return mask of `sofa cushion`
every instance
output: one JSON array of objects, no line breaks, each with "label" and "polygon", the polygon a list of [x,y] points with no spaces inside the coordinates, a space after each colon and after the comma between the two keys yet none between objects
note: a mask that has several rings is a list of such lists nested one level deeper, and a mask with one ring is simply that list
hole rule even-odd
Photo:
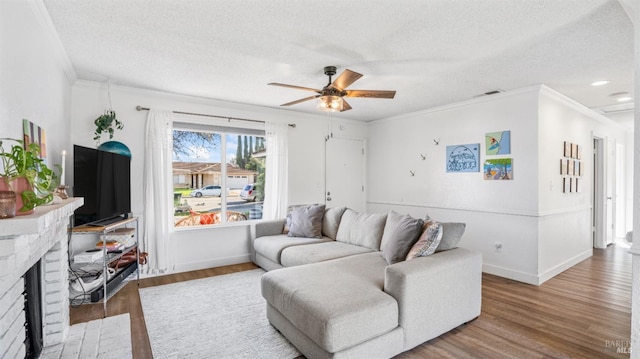
[{"label": "sofa cushion", "polygon": [[380,245],[386,221],[387,214],[373,214],[359,213],[350,209],[346,209],[341,219],[336,238],[337,241],[356,245],[376,250],[380,250]]},{"label": "sofa cushion", "polygon": [[465,231],[466,225],[465,223],[453,223],[440,222],[442,225],[442,229],[443,233],[441,241],[436,250],[438,252],[452,249],[456,248],[463,235]]},{"label": "sofa cushion", "polygon": [[330,238],[336,240],[337,233],[342,216],[346,209],[346,207],[334,207],[332,208],[327,208],[324,213],[322,229],[322,235]]},{"label": "sofa cushion", "polygon": [[392,330],[398,326],[398,306],[396,300],[382,290],[384,283],[384,270],[387,265],[379,252],[372,252],[324,262],[289,268],[285,268],[263,274],[261,281],[262,295],[266,300],[304,334],[328,352],[335,353],[379,336]]},{"label": "sofa cushion", "polygon": [[298,237],[321,238],[322,236],[321,229],[322,231],[323,218],[325,210],[325,205],[311,205],[307,206],[302,206],[294,208],[291,212],[291,222],[289,227],[288,236],[293,237]]},{"label": "sofa cushion", "polygon": [[432,255],[436,250],[442,238],[442,225],[436,221],[430,220],[424,221],[423,231],[417,241],[412,247],[407,255],[406,260],[413,259],[417,257]]},{"label": "sofa cushion", "polygon": [[260,254],[264,257],[276,263],[281,264],[280,258],[282,250],[290,246],[302,245],[304,244],[317,243],[330,240],[331,239],[325,237],[321,238],[290,237],[284,233],[280,235],[274,235],[261,237],[254,239],[254,248],[255,252]]},{"label": "sofa cushion", "polygon": [[288,267],[325,261],[344,257],[357,254],[367,253],[372,251],[371,249],[335,241],[330,241],[326,242],[309,244],[302,246],[293,246],[285,248],[281,254],[281,262],[283,266]]},{"label": "sofa cushion", "polygon": [[384,257],[388,264],[392,264],[405,260],[407,254],[422,232],[424,220],[414,218],[407,214],[402,215],[392,211],[388,214],[380,247]]}]

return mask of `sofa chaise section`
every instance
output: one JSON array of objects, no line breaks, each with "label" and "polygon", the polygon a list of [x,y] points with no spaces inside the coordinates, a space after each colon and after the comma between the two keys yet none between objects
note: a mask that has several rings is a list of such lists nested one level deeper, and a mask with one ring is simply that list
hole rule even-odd
[{"label": "sofa chaise section", "polygon": [[[397,330],[399,314],[397,301],[383,291],[385,261],[377,251],[366,254],[268,272],[262,278],[262,293],[267,301],[267,315],[271,323],[291,340],[308,358],[325,357],[340,357],[342,352],[355,352],[352,348],[370,341],[383,342],[389,355],[394,355],[401,352],[403,347],[402,332]],[[365,354],[360,348],[355,353]]]}]

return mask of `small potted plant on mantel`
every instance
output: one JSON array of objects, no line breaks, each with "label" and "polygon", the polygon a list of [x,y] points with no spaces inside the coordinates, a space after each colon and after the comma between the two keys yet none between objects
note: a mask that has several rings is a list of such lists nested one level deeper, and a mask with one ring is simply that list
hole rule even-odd
[{"label": "small potted plant on mantel", "polygon": [[[33,213],[36,206],[47,204],[53,200],[53,194],[51,190],[57,183],[59,176],[51,169],[46,165],[43,159],[39,157],[40,151],[40,146],[35,143],[30,143],[25,150],[22,140],[4,138],[0,140],[0,160],[2,167],[0,174],[0,190],[8,191],[12,191],[16,193],[16,206],[18,215]],[[16,142],[7,150],[3,147],[4,141]]]}]

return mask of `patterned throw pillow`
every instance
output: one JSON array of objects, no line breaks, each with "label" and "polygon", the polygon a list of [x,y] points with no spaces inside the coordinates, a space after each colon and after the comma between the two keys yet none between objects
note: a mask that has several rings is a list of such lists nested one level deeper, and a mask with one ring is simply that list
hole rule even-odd
[{"label": "patterned throw pillow", "polygon": [[410,250],[405,260],[410,260],[419,257],[431,255],[435,252],[443,236],[443,229],[441,224],[427,217],[424,224],[422,233],[417,241]]}]

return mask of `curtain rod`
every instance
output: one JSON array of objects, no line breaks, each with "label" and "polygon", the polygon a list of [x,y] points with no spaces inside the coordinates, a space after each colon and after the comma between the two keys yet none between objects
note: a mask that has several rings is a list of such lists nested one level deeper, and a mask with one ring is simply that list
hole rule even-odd
[{"label": "curtain rod", "polygon": [[[265,121],[249,119],[232,117],[226,116],[222,116],[207,114],[196,113],[190,112],[176,111],[172,111],[173,113],[178,114],[207,117],[217,118],[231,120],[245,121],[250,122],[261,123],[265,123]],[[150,108],[137,105],[136,108],[137,111],[149,111]],[[288,124],[289,127],[296,128],[296,123],[291,123],[293,124]]]}]

